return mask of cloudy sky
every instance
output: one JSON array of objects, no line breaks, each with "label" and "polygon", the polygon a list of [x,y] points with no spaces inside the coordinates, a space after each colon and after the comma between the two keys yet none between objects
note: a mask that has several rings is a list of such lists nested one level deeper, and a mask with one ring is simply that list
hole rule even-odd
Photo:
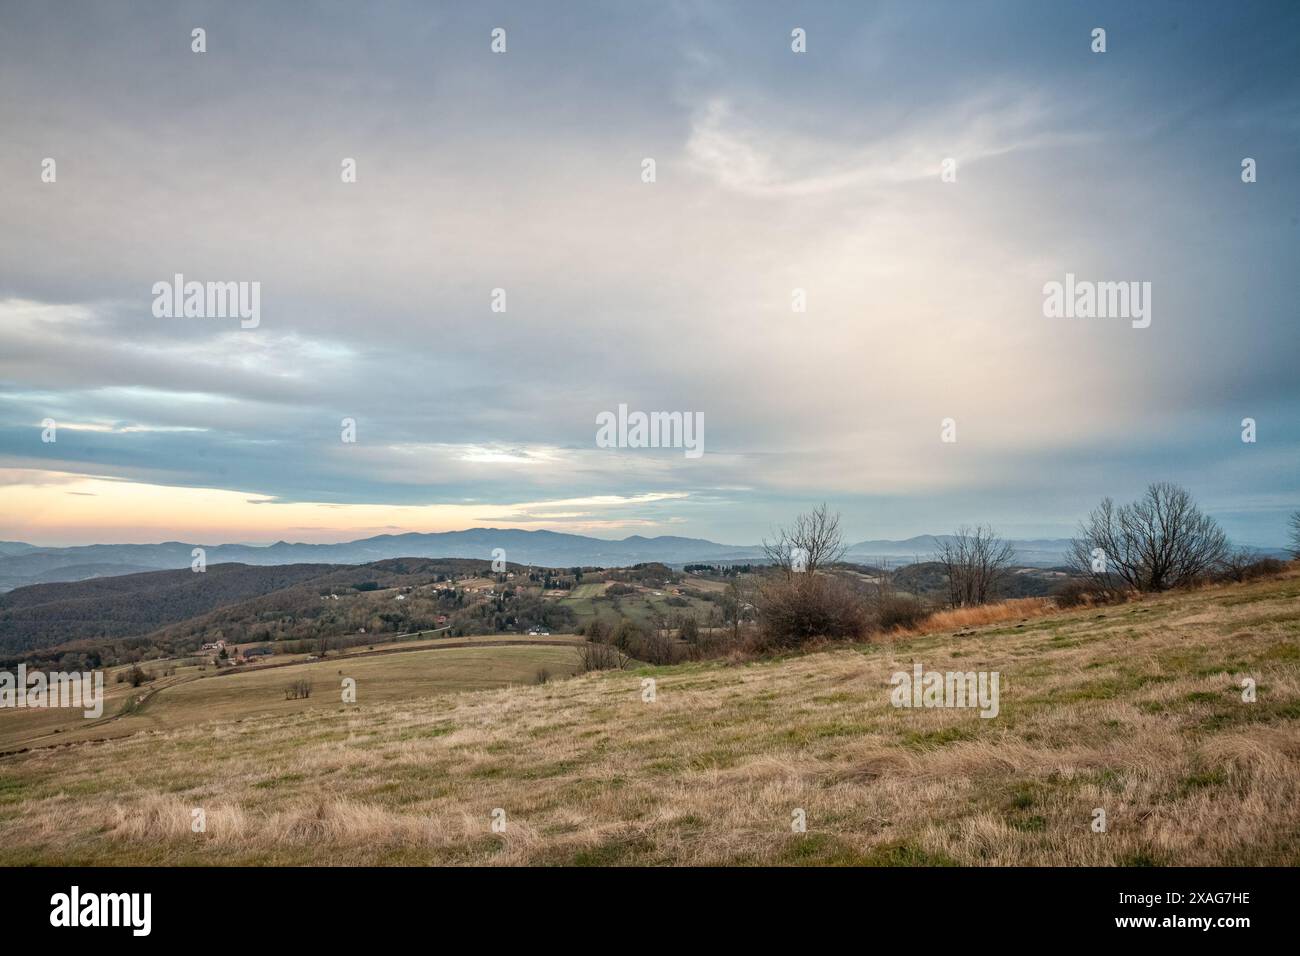
[{"label": "cloudy sky", "polygon": [[[471,3],[2,3],[0,29],[0,538],[48,544],[100,541],[321,541],[487,525],[566,530],[605,536],[681,534],[747,544],[822,499],[842,512],[850,538],[903,537],[985,520],[1014,537],[1066,535],[1101,497],[1131,498],[1150,480],[1178,480],[1243,544],[1281,544],[1285,514],[1300,506],[1300,242],[1300,8],[1291,3]],[[1137,329],[1126,318],[1045,318],[1043,285],[1069,273],[1086,280],[1151,282],[1151,326]],[[706,452],[597,447],[595,416],[618,407],[702,413]],[[180,273],[188,280],[260,282],[260,325],[242,330],[237,318],[156,318],[151,287]],[[1242,158],[1256,160],[1258,182],[1242,183]],[[207,53],[191,52],[193,27],[205,29]],[[489,49],[494,27],[506,29],[506,53]],[[1106,53],[1091,51],[1093,28],[1106,28]],[[356,159],[357,182],[342,183],[343,158]],[[806,30],[806,54],[791,51],[793,28]],[[356,420],[356,442],[341,441],[341,419]],[[956,420],[956,442],[940,441],[943,419]],[[1241,441],[1245,417],[1256,420],[1257,442]],[[56,160],[56,182],[41,181],[44,158]],[[806,290],[807,311],[792,311],[793,289]],[[506,289],[506,312],[490,309],[496,288]]]}]

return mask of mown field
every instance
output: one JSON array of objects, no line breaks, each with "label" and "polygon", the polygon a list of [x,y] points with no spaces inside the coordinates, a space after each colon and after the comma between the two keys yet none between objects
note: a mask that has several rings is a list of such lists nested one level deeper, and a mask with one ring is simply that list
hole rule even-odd
[{"label": "mown field", "polygon": [[[311,708],[279,713],[274,701],[235,717],[239,702],[218,702],[206,723],[147,730],[122,739],[37,750],[0,759],[0,863],[11,864],[927,864],[1244,865],[1300,863],[1300,575],[928,635],[903,642],[846,647],[750,664],[694,664],[583,676],[536,686],[391,698],[362,693],[352,706],[313,697]],[[1001,715],[982,720],[974,710],[893,708],[889,676],[915,661],[929,670],[999,670]],[[1257,681],[1257,701],[1242,701],[1242,677]],[[190,830],[195,808],[206,811],[206,832]],[[796,810],[806,813],[806,833],[791,831]],[[641,698],[646,677],[656,681],[654,702]],[[1091,828],[1098,807],[1106,813],[1106,832]],[[504,811],[504,832],[492,830],[494,810]]]}]

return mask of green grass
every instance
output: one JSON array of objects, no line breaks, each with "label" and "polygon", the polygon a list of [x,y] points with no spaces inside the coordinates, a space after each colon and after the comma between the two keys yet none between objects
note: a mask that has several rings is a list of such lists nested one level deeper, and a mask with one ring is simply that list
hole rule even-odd
[{"label": "green grass", "polygon": [[[1142,604],[1054,615],[1051,630],[984,628],[916,636],[897,644],[839,647],[741,663],[689,663],[531,684],[536,655],[575,653],[556,647],[456,647],[199,680],[165,689],[132,719],[142,731],[120,739],[40,750],[0,759],[0,864],[311,864],[838,865],[1296,865],[1300,852],[1300,660],[1288,650],[1300,610],[1287,579],[1152,598]],[[915,659],[931,670],[998,670],[1002,675],[999,717],[983,720],[976,710],[892,708],[890,674]],[[311,674],[317,689],[309,701],[285,702],[279,688],[295,673]],[[340,667],[358,678],[359,703],[345,707],[336,697]],[[196,838],[187,823],[191,806],[209,807],[209,832]],[[489,815],[495,807],[508,809],[508,832],[491,833]],[[657,702],[640,700],[641,675],[657,678]],[[1240,701],[1240,677],[1256,680],[1258,701]],[[790,831],[794,809],[806,810],[807,833]],[[1104,835],[1089,827],[1096,807],[1108,812]],[[1225,597],[1260,598],[1225,607]]]}]

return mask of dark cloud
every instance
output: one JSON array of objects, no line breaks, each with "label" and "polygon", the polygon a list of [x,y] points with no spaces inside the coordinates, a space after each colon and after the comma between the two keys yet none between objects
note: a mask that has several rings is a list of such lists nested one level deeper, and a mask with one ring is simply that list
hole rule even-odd
[{"label": "dark cloud", "polygon": [[[1188,481],[1252,541],[1276,542],[1281,514],[1300,496],[1295,304],[1300,12],[1293,4],[821,4],[737,3],[465,6],[68,3],[10,5],[0,37],[0,216],[0,468],[54,470],[328,503],[528,502],[673,490],[688,495],[619,514],[745,542],[805,502],[832,499],[864,536],[902,535],[987,517],[1034,534],[1061,531],[1094,499],[1164,477]],[[594,416],[619,405],[705,413],[706,458],[596,451]],[[1153,326],[1044,320],[1040,288],[1066,273],[1153,283]],[[179,272],[192,279],[261,282],[262,323],[154,318],[151,286]],[[934,436],[947,415],[961,423],[958,449],[940,448]],[[1260,421],[1257,446],[1234,440],[1245,416]],[[938,184],[938,161],[958,157],[958,184]],[[509,54],[489,53],[488,30],[508,28]],[[809,54],[789,53],[791,26],[808,30]],[[56,446],[39,442],[40,420],[64,424]],[[1258,159],[1259,183],[1239,182],[1241,157]],[[1088,32],[1106,27],[1109,52],[1090,54]],[[339,182],[341,158],[357,158],[359,182]],[[39,182],[42,157],[58,159],[58,183]],[[189,52],[191,27],[207,29],[208,53]],[[809,312],[790,313],[791,288],[807,288]],[[342,418],[357,420],[357,446],[339,443]],[[643,157],[657,158],[658,182],[639,182]],[[495,287],[508,290],[507,313],[487,309]]]}]

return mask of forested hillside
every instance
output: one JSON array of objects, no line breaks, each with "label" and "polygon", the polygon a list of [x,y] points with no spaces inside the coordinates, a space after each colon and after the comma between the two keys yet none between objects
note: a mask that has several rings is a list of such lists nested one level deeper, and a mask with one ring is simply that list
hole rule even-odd
[{"label": "forested hillside", "polygon": [[221,606],[273,592],[336,570],[333,566],[314,564],[255,567],[238,564],[211,565],[202,574],[191,571],[161,571],[23,587],[0,596],[0,652],[20,652],[72,641],[96,638],[117,638],[146,634],[160,627],[199,615]]}]

